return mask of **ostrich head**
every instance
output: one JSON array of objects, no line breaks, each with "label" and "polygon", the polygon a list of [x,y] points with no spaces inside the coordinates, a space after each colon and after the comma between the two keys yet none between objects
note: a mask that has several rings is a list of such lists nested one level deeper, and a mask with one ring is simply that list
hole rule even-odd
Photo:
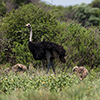
[{"label": "ostrich head", "polygon": [[78,68],[78,66],[76,66],[73,68],[73,72],[77,70]]},{"label": "ostrich head", "polygon": [[26,24],[25,26],[30,28],[31,27],[30,23]]}]

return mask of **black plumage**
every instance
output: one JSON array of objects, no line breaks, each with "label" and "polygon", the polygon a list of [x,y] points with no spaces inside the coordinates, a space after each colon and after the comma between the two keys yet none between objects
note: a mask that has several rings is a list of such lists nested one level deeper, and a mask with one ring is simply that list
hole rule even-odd
[{"label": "black plumage", "polygon": [[54,70],[53,64],[51,59],[57,58],[61,58],[60,59],[64,64],[66,62],[64,56],[65,58],[65,50],[62,46],[52,42],[46,41],[38,42],[36,43],[32,42],[32,29],[30,24],[28,23],[26,26],[29,28],[30,32],[30,40],[28,44],[29,49],[33,55],[33,56],[35,60],[39,60],[46,59],[47,61],[47,67],[48,65],[47,74],[51,65],[55,74],[55,68]]}]

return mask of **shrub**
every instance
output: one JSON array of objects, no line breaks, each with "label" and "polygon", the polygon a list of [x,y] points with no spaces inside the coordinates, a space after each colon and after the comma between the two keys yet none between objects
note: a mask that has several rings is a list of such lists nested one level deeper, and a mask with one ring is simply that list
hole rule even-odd
[{"label": "shrub", "polygon": [[100,0],[93,0],[92,3],[88,4],[92,7],[100,8]]},{"label": "shrub", "polygon": [[3,17],[6,12],[6,8],[4,2],[1,2],[1,0],[0,1],[0,18],[2,15]]},{"label": "shrub", "polygon": [[58,35],[56,40],[57,40],[59,44],[59,42],[63,43],[63,45],[66,50],[66,65],[69,67],[73,67],[75,65],[84,66],[88,66],[89,68],[98,67],[100,64],[99,62],[100,56],[99,57],[100,53],[99,51],[100,49],[99,36],[99,32],[95,30],[98,30],[94,28],[93,29],[89,28],[87,29],[78,24],[72,23],[69,24],[69,22],[66,26],[66,23],[63,23],[61,28],[60,29],[60,34]]},{"label": "shrub", "polygon": [[98,8],[93,8],[87,5],[83,4],[81,5],[80,5],[73,7],[74,12],[75,16],[74,14],[73,19],[75,19],[76,20],[84,26],[89,26],[93,25],[98,26],[100,22],[99,18],[100,20],[100,12]]}]

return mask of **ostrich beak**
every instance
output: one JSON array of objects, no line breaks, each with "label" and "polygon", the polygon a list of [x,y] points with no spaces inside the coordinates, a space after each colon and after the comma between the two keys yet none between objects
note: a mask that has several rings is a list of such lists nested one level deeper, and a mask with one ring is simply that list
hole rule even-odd
[{"label": "ostrich beak", "polygon": [[28,27],[31,27],[30,23],[29,23],[24,26]]},{"label": "ostrich beak", "polygon": [[28,27],[28,24],[27,24],[24,26]]}]

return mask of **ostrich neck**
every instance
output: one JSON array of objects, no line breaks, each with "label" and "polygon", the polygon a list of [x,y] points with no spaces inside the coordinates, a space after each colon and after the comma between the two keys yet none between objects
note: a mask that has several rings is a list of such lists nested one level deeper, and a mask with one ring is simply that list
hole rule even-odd
[{"label": "ostrich neck", "polygon": [[29,27],[30,35],[30,39],[28,40],[32,42],[32,29],[33,28]]}]

